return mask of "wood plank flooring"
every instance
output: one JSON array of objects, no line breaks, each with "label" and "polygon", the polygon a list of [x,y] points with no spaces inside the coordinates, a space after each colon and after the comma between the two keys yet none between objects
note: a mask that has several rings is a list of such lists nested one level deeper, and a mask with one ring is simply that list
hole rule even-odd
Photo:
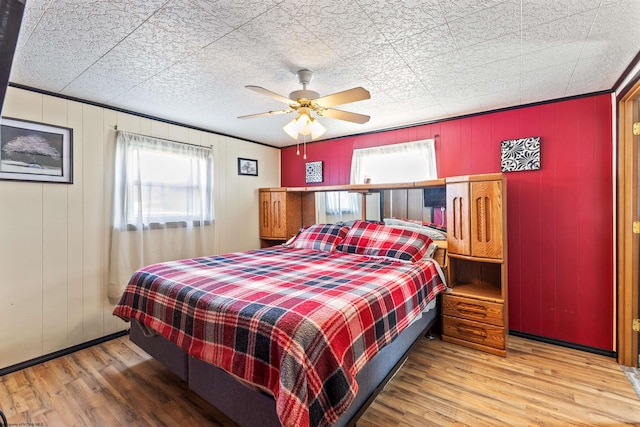
[{"label": "wood plank flooring", "polygon": [[[507,357],[503,358],[479,352],[442,341],[422,339],[401,370],[358,422],[358,426],[474,426],[640,426],[640,402],[622,370],[611,358],[510,336]],[[186,388],[183,382],[129,341],[126,336],[30,368],[0,377],[0,408],[4,410],[10,425],[33,425],[46,427],[99,426],[234,426],[233,422]]]}]

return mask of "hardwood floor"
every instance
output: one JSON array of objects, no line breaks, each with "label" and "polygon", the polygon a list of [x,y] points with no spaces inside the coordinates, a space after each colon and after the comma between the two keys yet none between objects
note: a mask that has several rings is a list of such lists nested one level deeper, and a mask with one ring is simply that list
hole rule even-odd
[{"label": "hardwood floor", "polygon": [[[610,358],[511,336],[506,359],[440,341],[423,339],[396,376],[359,421],[358,426],[515,426],[609,426],[640,425],[640,401],[620,367]],[[185,387],[184,383],[132,343],[125,336],[30,368],[0,377],[0,407],[6,414],[10,425],[37,425],[45,427],[72,426],[234,426],[232,422]]]}]

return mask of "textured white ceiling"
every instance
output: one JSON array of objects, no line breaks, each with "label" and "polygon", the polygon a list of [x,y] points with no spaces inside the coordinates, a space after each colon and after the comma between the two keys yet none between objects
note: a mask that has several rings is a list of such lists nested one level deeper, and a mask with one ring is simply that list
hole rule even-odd
[{"label": "textured white ceiling", "polygon": [[280,128],[293,118],[292,114],[238,120],[238,116],[285,108],[283,103],[243,88],[247,85],[258,85],[285,96],[300,88],[295,72],[303,67],[314,71],[314,78],[308,88],[326,95],[361,85],[370,91],[371,99],[336,107],[372,116],[364,126],[328,118],[319,119],[328,129],[325,139],[610,89],[632,61],[640,46],[640,0],[407,0],[402,1],[350,0],[27,0],[10,82],[169,120],[275,146],[295,144]]}]

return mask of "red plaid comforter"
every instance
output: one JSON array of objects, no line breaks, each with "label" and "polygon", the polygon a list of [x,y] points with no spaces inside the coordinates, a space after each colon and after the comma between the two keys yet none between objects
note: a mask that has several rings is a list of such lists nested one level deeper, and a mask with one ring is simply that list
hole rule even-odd
[{"label": "red plaid comforter", "polygon": [[134,274],[113,314],[125,320],[136,319],[178,345],[191,355],[224,369],[233,375],[273,394],[279,419],[284,426],[322,426],[334,423],[350,404],[357,392],[356,374],[384,346],[389,343],[418,316],[430,300],[445,288],[432,261],[427,260],[412,264],[348,254],[276,247],[266,249],[157,264],[142,269]]}]

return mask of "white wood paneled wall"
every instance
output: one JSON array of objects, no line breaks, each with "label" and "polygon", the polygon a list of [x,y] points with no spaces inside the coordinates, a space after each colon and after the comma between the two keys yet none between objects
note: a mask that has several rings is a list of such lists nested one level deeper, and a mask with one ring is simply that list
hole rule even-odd
[{"label": "white wood paneled wall", "polygon": [[[82,103],[10,87],[2,111],[3,116],[73,128],[73,184],[48,184],[28,182],[0,181],[0,369],[126,329],[128,325],[111,314],[113,309],[107,298],[107,285],[113,179],[113,157],[115,146],[115,125],[118,129],[168,139],[213,147],[215,174],[215,254],[259,248],[258,223],[258,188],[278,186],[280,182],[280,153],[278,149],[210,133],[169,124]],[[239,176],[237,171],[237,157],[258,159],[259,177]]]}]

